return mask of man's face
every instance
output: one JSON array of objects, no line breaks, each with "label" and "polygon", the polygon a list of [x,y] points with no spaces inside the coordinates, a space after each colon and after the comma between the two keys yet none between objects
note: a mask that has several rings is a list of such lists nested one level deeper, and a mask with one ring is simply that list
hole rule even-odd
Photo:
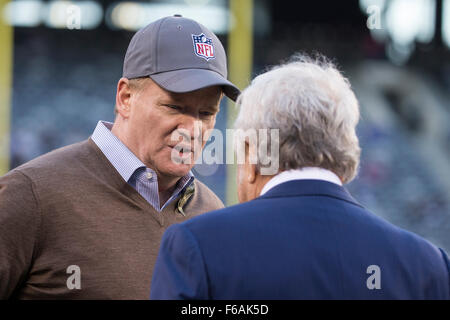
[{"label": "man's face", "polygon": [[[130,113],[127,122],[127,136],[132,149],[146,166],[150,167],[156,171],[158,175],[169,177],[181,177],[187,174],[194,165],[195,161],[194,156],[199,156],[208,138],[204,135],[207,130],[214,128],[216,116],[219,111],[219,105],[222,94],[220,87],[214,86],[187,93],[171,93],[161,88],[150,79],[146,79],[141,89],[130,96]],[[185,159],[190,158],[190,163],[180,163],[180,161],[173,161],[174,158],[179,159]],[[185,146],[184,152],[179,152],[176,147],[181,145]],[[174,137],[180,139],[174,141]],[[199,153],[194,154],[194,150]]]}]

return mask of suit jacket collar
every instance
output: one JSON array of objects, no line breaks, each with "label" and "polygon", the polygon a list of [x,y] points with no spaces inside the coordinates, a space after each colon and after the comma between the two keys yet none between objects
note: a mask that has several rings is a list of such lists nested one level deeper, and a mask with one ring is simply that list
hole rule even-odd
[{"label": "suit jacket collar", "polygon": [[257,198],[254,200],[262,199],[286,197],[305,196],[326,196],[343,200],[354,204],[358,206],[362,207],[350,194],[345,188],[336,184],[327,181],[319,180],[301,179],[303,180],[294,180],[282,183],[272,188],[268,192]]}]

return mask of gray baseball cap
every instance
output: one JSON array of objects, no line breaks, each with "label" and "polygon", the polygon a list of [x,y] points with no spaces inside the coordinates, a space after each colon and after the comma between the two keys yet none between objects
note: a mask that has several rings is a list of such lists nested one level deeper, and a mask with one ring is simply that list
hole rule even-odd
[{"label": "gray baseball cap", "polygon": [[192,91],[212,86],[221,86],[226,96],[235,101],[240,92],[237,87],[227,80],[227,61],[225,51],[217,36],[202,25],[193,20],[185,18],[180,15],[175,15],[171,17],[166,17],[153,22],[138,31],[131,40],[125,56],[123,68],[123,77],[130,79],[148,76],[160,86],[168,91],[180,93]]}]

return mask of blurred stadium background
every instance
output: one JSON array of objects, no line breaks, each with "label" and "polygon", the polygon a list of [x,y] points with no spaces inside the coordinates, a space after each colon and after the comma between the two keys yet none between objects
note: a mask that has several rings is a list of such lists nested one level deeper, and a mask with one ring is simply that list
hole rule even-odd
[{"label": "blurred stadium background", "polygon": [[[362,151],[361,165],[358,177],[348,185],[350,192],[367,208],[397,225],[416,232],[450,252],[450,0],[394,0],[336,1],[232,0],[113,1],[61,1],[20,0],[16,1],[0,1],[0,42],[0,174],[50,150],[88,138],[99,119],[113,121],[116,84],[121,75],[123,58],[129,41],[136,30],[161,17],[178,13],[203,23],[218,35],[228,51],[230,78],[242,88],[256,75],[269,66],[279,63],[299,51],[310,53],[319,52],[334,60],[351,82],[361,105],[361,120],[358,129]],[[234,167],[229,165],[197,165],[194,171],[197,177],[208,185],[229,205],[236,203]],[[215,126],[224,132],[231,127],[236,109],[224,100]]]}]

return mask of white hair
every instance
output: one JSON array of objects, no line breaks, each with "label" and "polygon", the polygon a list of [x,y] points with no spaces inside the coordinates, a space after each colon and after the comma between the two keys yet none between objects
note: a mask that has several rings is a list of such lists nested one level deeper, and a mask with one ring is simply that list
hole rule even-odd
[{"label": "white hair", "polygon": [[[355,130],[359,119],[359,108],[357,100],[347,79],[343,77],[333,64],[322,57],[314,59],[304,55],[297,55],[290,62],[274,67],[269,71],[258,76],[252,81],[251,85],[244,90],[237,100],[237,105],[240,109],[234,128],[243,130],[274,129],[279,129],[279,170],[283,171],[305,167],[321,167],[332,171],[339,176],[345,184],[355,177],[359,163],[360,149]],[[261,163],[258,158],[257,169],[261,170]]]}]

